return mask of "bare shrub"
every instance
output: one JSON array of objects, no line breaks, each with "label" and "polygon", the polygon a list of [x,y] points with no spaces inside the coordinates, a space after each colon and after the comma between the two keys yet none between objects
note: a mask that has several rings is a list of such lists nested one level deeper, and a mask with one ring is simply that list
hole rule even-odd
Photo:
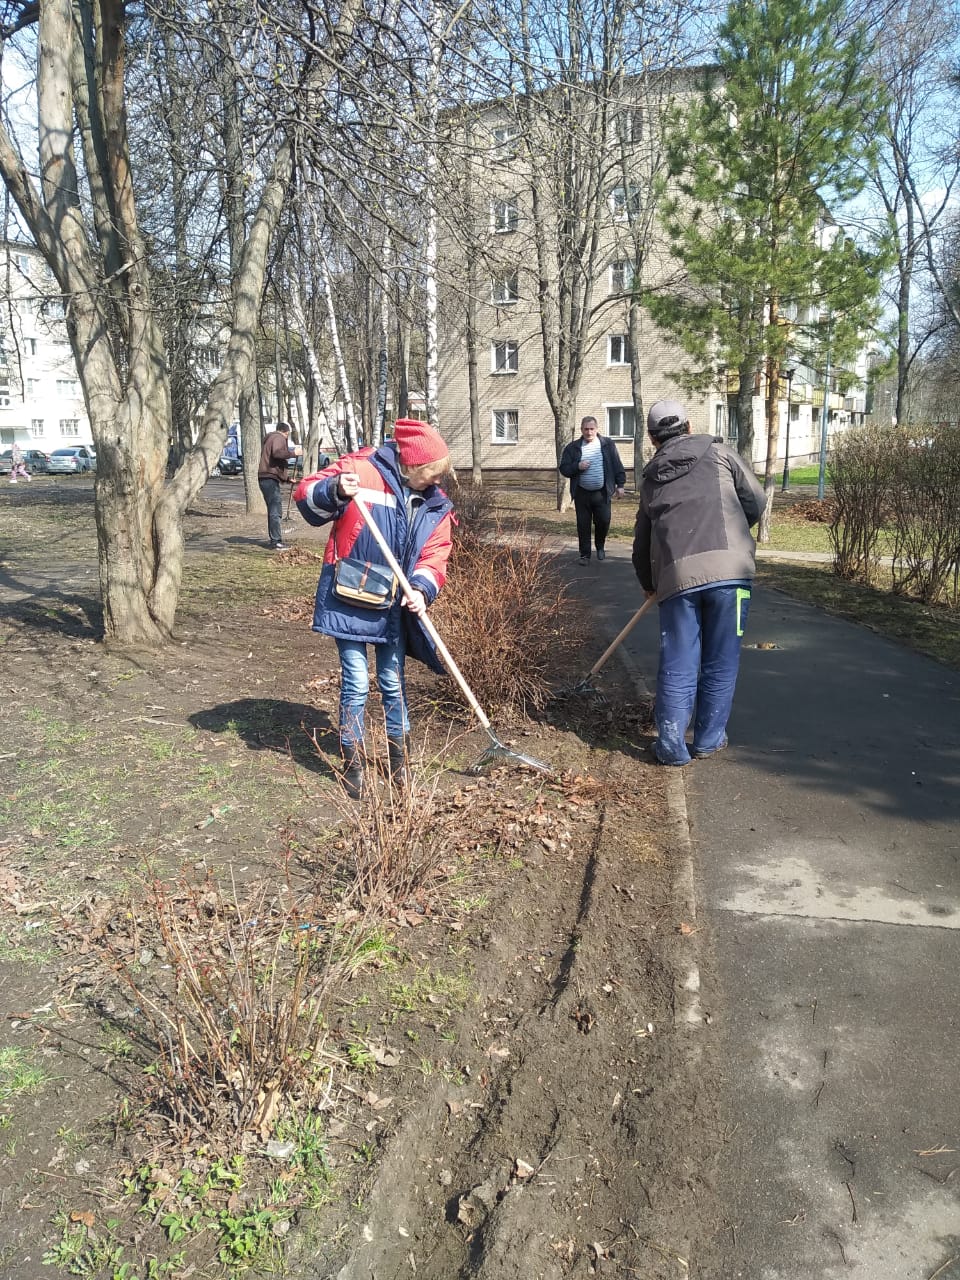
[{"label": "bare shrub", "polygon": [[896,428],[867,426],[845,432],[834,439],[830,460],[835,512],[829,531],[834,553],[834,573],[843,579],[870,582],[879,561],[879,538],[884,525],[894,458],[898,441]]},{"label": "bare shrub", "polygon": [[484,537],[496,524],[496,501],[494,492],[489,486],[477,485],[471,479],[457,479],[450,491],[450,495],[455,505],[457,524],[457,535],[460,540]]},{"label": "bare shrub", "polygon": [[893,567],[892,574],[894,593],[916,595],[925,605],[941,602],[957,605],[960,563],[960,433],[954,428],[916,428],[902,432],[895,458],[895,472],[890,486],[889,503],[894,527]]},{"label": "bare shrub", "polygon": [[248,1131],[267,1138],[278,1120],[300,1105],[314,1106],[332,1086],[335,1059],[325,1051],[324,999],[331,985],[349,966],[354,937],[330,921],[322,925],[292,902],[290,894],[260,888],[245,900],[209,881],[196,885],[182,879],[169,886],[154,880],[139,911],[144,936],[155,938],[170,964],[169,982],[154,984],[130,964],[116,965],[144,1016],[155,1057],[149,1071],[146,1101],[184,1142],[197,1133],[237,1137]]},{"label": "bare shrub", "polygon": [[401,910],[410,905],[423,905],[427,891],[437,886],[453,870],[462,833],[462,815],[456,816],[441,810],[436,799],[440,773],[437,763],[414,749],[407,749],[404,779],[393,779],[386,764],[381,775],[374,762],[384,755],[385,734],[374,730],[369,736],[372,748],[364,766],[364,783],[360,799],[353,802],[344,793],[337,802],[345,821],[334,842],[347,861],[351,882],[345,899],[381,915]]},{"label": "bare shrub", "polygon": [[580,609],[568,602],[567,588],[556,567],[556,556],[547,552],[541,539],[528,539],[522,529],[503,535],[498,526],[488,539],[459,538],[450,562],[448,582],[435,607],[435,620],[447,646],[487,714],[524,716],[531,709],[540,710],[547,702],[564,662],[580,644],[583,628]]}]

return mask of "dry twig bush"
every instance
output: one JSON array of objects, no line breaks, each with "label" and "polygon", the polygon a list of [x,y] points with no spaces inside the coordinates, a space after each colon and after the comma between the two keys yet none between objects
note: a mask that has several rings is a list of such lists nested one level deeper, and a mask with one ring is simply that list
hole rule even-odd
[{"label": "dry twig bush", "polygon": [[868,426],[845,432],[835,438],[829,458],[835,510],[829,530],[834,552],[834,573],[842,579],[870,583],[875,576],[880,557],[880,537],[884,526],[895,436],[891,428]]},{"label": "dry twig bush", "polygon": [[483,538],[496,522],[496,501],[494,491],[488,486],[478,485],[471,479],[462,479],[458,477],[449,490],[450,497],[454,500],[457,523],[457,535],[460,540],[471,538]]},{"label": "dry twig bush", "polygon": [[406,779],[402,781],[391,778],[386,759],[386,737],[383,726],[368,728],[363,790],[359,800],[350,800],[343,791],[336,802],[343,820],[334,840],[334,850],[350,883],[344,899],[377,916],[387,916],[424,901],[424,896],[441,884],[455,864],[459,832],[458,821],[439,807],[438,796],[441,763],[428,757],[423,747],[411,747],[406,758]]},{"label": "dry twig bush", "polygon": [[521,528],[506,535],[496,524],[488,537],[458,536],[450,561],[448,581],[432,612],[435,622],[453,656],[488,716],[522,717],[545,706],[568,658],[572,657],[581,644],[583,629],[581,612],[567,600],[567,587],[557,569],[556,556],[546,551],[542,539],[529,539]]},{"label": "dry twig bush", "polygon": [[287,887],[255,890],[246,900],[209,881],[196,885],[182,879],[169,886],[154,880],[140,909],[144,937],[154,937],[170,963],[169,983],[155,984],[130,964],[117,966],[143,1016],[155,1056],[146,1076],[148,1108],[164,1119],[177,1138],[188,1143],[193,1136],[236,1138],[248,1132],[266,1140],[278,1120],[303,1105],[317,1111],[332,1088],[335,1057],[326,1051],[325,1000],[331,987],[348,968],[359,931],[356,911],[349,929],[332,919],[320,921],[295,903]]}]

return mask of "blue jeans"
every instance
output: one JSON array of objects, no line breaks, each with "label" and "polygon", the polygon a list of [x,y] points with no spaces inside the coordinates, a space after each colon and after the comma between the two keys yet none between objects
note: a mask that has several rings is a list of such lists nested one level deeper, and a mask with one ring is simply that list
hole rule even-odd
[{"label": "blue jeans", "polygon": [[273,477],[258,477],[258,484],[265,501],[267,509],[268,537],[271,546],[275,547],[282,542],[282,525],[283,505],[280,482]]},{"label": "blue jeans", "polygon": [[749,582],[721,584],[673,596],[660,603],[660,654],[655,707],[656,739],[653,750],[662,764],[685,765],[691,757],[684,738],[696,705],[692,753],[699,755],[711,754],[726,745],[726,726],[731,711],[739,665],[741,640],[748,615],[751,593]]},{"label": "blue jeans", "polygon": [[[348,752],[362,744],[364,737],[365,707],[369,691],[369,674],[367,648],[365,642],[337,639],[341,668],[341,687],[339,709],[339,733],[341,744]],[[404,647],[402,638],[395,644],[374,644],[377,680],[384,710],[388,737],[401,740],[409,730],[404,679]]]}]

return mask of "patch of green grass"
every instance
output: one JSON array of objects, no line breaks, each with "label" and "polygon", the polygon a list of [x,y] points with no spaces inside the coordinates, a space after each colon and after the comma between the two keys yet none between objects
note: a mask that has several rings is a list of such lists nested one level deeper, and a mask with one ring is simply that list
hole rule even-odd
[{"label": "patch of green grass", "polygon": [[471,896],[457,897],[452,900],[451,907],[460,913],[467,914],[485,910],[489,905],[490,900],[488,894],[479,894]]},{"label": "patch of green grass", "polygon": [[453,973],[424,969],[416,973],[412,981],[395,983],[388,992],[389,1001],[398,1012],[412,1013],[427,1004],[452,1008],[464,1008],[470,996],[471,985],[469,976],[463,968]]},{"label": "patch of green grass", "polygon": [[834,575],[830,564],[808,564],[762,561],[758,566],[758,581],[825,610],[830,613],[859,623],[955,669],[960,670],[960,612],[943,606],[928,606],[896,596],[887,590],[843,581]]},{"label": "patch of green grass", "polygon": [[791,519],[781,518],[775,513],[771,524],[769,541],[762,545],[760,549],[829,553],[833,551],[827,524],[795,518]]},{"label": "patch of green grass", "polygon": [[347,1057],[351,1067],[358,1071],[371,1071],[376,1069],[376,1060],[368,1045],[357,1040],[346,1044]]},{"label": "patch of green grass", "polygon": [[38,727],[44,744],[50,751],[59,748],[71,748],[87,742],[93,736],[87,726],[71,723],[51,716],[40,708],[33,707],[25,710],[24,719]]},{"label": "patch of green grass", "polygon": [[365,967],[389,968],[395,964],[396,948],[382,929],[375,929],[366,934],[351,950],[347,963],[348,970],[353,974]]},{"label": "patch of green grass", "polygon": [[170,740],[151,733],[144,733],[141,738],[141,744],[153,760],[160,762],[170,760],[178,756],[181,749],[180,745]]},{"label": "patch of green grass", "polygon": [[271,1200],[282,1204],[295,1183],[298,1193],[309,1207],[315,1209],[331,1201],[334,1181],[334,1172],[328,1161],[325,1130],[322,1115],[310,1111],[306,1114],[283,1118],[277,1125],[274,1137],[280,1142],[292,1141],[296,1146],[289,1165],[295,1177],[286,1179],[277,1190],[283,1194],[271,1193]]},{"label": "patch of green grass", "polygon": [[37,1093],[49,1079],[48,1075],[35,1063],[27,1052],[18,1047],[8,1047],[0,1049],[0,1105],[7,1105],[19,1098]]},{"label": "patch of green grass", "polygon": [[[59,954],[58,950],[52,945],[46,932],[46,925],[39,922],[28,922],[32,927],[27,931],[15,934],[0,927],[0,961],[22,964],[46,965]],[[22,929],[23,925],[10,928]]]},{"label": "patch of green grass", "polygon": [[134,1047],[131,1041],[120,1032],[107,1032],[101,1046],[104,1053],[110,1060],[128,1060],[132,1057]]},{"label": "patch of green grass", "polygon": [[[790,465],[789,470],[790,487],[812,485],[817,485],[819,481],[819,464],[809,464],[797,467]],[[825,475],[825,484],[830,485],[830,471],[828,465]],[[782,463],[778,474],[782,479]],[[758,478],[762,484],[763,478],[762,473]]]}]

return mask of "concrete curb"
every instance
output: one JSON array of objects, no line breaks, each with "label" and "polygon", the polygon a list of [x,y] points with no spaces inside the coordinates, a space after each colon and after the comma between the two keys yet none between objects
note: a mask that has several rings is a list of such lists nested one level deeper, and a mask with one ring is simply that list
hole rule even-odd
[{"label": "concrete curb", "polygon": [[[700,1027],[705,1025],[704,1012],[700,998],[701,985],[699,960],[700,946],[696,940],[697,910],[692,846],[683,769],[666,768],[662,770],[668,811],[668,835],[671,846],[677,852],[673,884],[673,895],[675,922],[690,927],[693,932],[687,936],[689,960],[681,966],[674,979],[674,1026]],[[650,691],[644,677],[626,648],[621,646],[616,655],[631,681],[649,697]]]}]

